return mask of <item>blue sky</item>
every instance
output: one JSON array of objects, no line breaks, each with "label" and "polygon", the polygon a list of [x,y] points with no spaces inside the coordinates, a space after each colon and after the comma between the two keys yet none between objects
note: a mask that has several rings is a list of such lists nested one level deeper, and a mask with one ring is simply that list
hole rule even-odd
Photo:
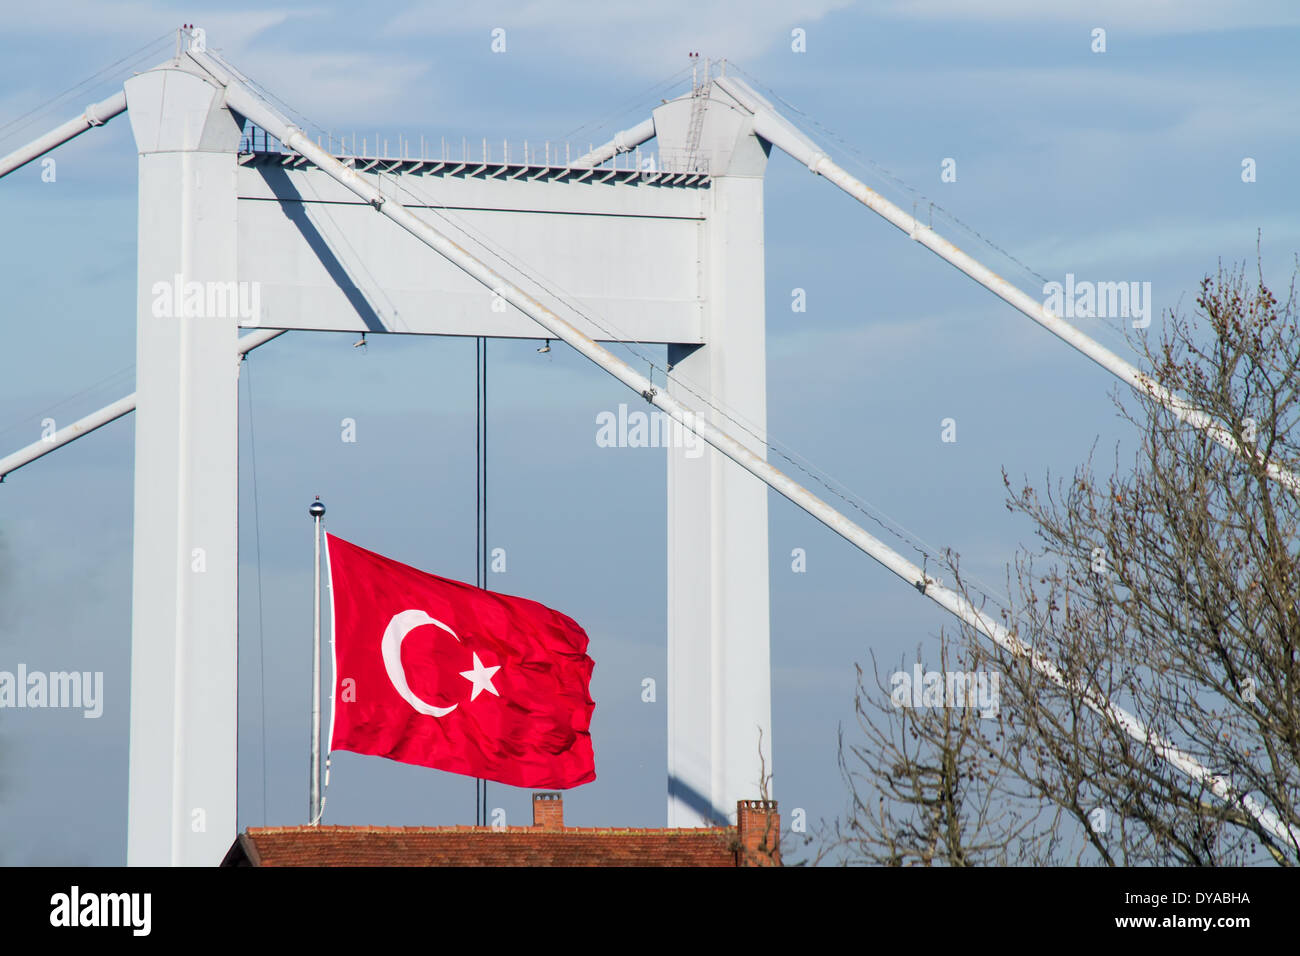
[{"label": "blue sky", "polygon": [[[1029,0],[708,4],[667,1],[650,6],[597,3],[222,5],[50,2],[0,13],[0,154],[121,87],[121,72],[80,88],[25,125],[5,125],[185,21],[205,25],[210,45],[316,124],[345,134],[597,142],[645,117],[690,50],[728,59],[811,118],[808,130],[854,173],[906,208],[934,212],[935,228],[1037,297],[1045,280],[1150,281],[1156,310],[1190,307],[1199,278],[1219,263],[1252,262],[1258,232],[1268,279],[1288,282],[1298,244],[1295,51],[1300,10],[1287,3],[1034,3]],[[795,162],[774,153],[766,183],[769,433],[918,538],[960,551],[964,566],[994,584],[1032,533],[1003,507],[1001,471],[1036,482],[1074,468],[1096,443],[1103,468],[1126,433],[1114,410],[1112,378]],[[307,503],[321,495],[334,533],[438,574],[473,580],[473,341],[373,336],[363,352],[345,335],[296,333],[254,352],[241,379],[241,826],[301,822],[305,808],[311,567]],[[540,356],[527,341],[491,344],[491,545],[508,549],[508,572],[492,586],[541,600],[575,617],[593,638],[597,782],[566,795],[566,818],[581,825],[663,825],[665,705],[641,702],[641,678],[665,679],[665,465],[661,450],[597,448],[594,419],[630,394],[564,347]],[[125,860],[133,426],[129,417],[12,475],[0,488],[0,670],[103,670],[106,712],[96,721],[68,711],[0,711],[0,862],[116,864]],[[33,164],[0,183],[0,267],[6,295],[0,381],[0,455],[37,439],[45,416],[64,424],[132,390],[136,193],[130,125],[122,117],[58,150],[55,183]],[[775,796],[815,820],[844,812],[846,794],[835,764],[836,726],[852,726],[854,662],[888,668],[918,647],[932,661],[942,612],[781,498],[772,497],[770,522]],[[335,759],[326,822],[404,824],[472,823],[471,781],[346,753]],[[488,803],[528,823],[528,793],[493,784]],[[1121,334],[1098,319],[1078,324],[1126,355]],[[357,445],[338,442],[338,421],[357,418]],[[507,53],[490,53],[490,30],[507,30]],[[956,418],[957,443],[940,442],[940,421]],[[794,547],[808,552],[807,574],[789,570]],[[792,289],[806,289],[807,312],[790,311]],[[939,181],[946,157],[957,160],[957,182]],[[806,53],[791,51],[792,29],[806,30]],[[1106,29],[1106,53],[1091,52],[1095,27]],[[1241,181],[1244,158],[1256,160],[1257,182]],[[162,45],[135,64],[141,70],[165,58]]]}]

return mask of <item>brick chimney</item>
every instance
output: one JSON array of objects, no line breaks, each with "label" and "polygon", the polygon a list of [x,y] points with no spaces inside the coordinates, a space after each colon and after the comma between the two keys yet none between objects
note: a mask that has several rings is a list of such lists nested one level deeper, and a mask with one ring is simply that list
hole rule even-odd
[{"label": "brick chimney", "polygon": [[558,792],[534,792],[533,797],[533,827],[545,829],[564,829],[562,794]]},{"label": "brick chimney", "polygon": [[740,800],[737,805],[738,837],[740,858],[738,862],[742,866],[779,866],[781,829],[777,801]]}]

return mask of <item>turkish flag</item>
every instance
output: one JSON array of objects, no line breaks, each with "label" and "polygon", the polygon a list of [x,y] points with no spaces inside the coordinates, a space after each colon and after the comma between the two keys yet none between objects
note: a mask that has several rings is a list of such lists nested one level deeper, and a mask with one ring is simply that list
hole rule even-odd
[{"label": "turkish flag", "polygon": [[594,663],[587,655],[588,636],[572,619],[535,601],[495,593],[418,570],[327,534],[334,627],[335,685],[331,749],[367,754],[528,788],[570,788],[596,779],[589,728],[594,705],[588,690]]}]

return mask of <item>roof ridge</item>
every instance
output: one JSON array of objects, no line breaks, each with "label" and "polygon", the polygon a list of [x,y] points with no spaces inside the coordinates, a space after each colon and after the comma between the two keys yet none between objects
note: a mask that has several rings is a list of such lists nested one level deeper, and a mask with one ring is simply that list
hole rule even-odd
[{"label": "roof ridge", "polygon": [[531,826],[480,826],[459,824],[430,826],[338,825],[304,825],[269,827],[248,827],[244,832],[251,837],[294,834],[377,834],[472,833],[488,834],[503,833],[548,834],[584,833],[677,835],[684,834],[724,834],[736,831],[735,826],[715,827],[638,828],[634,827],[580,827],[566,826],[558,828]]}]

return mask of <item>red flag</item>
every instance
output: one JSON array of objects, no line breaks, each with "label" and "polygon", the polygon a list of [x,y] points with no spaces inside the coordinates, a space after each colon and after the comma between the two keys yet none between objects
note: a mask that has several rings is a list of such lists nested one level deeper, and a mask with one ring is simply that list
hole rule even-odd
[{"label": "red flag", "polygon": [[596,779],[589,728],[594,705],[588,688],[594,663],[587,655],[588,636],[571,618],[531,600],[499,594],[428,574],[327,534],[334,626],[335,683],[331,749],[369,754],[522,787],[567,789]]}]

